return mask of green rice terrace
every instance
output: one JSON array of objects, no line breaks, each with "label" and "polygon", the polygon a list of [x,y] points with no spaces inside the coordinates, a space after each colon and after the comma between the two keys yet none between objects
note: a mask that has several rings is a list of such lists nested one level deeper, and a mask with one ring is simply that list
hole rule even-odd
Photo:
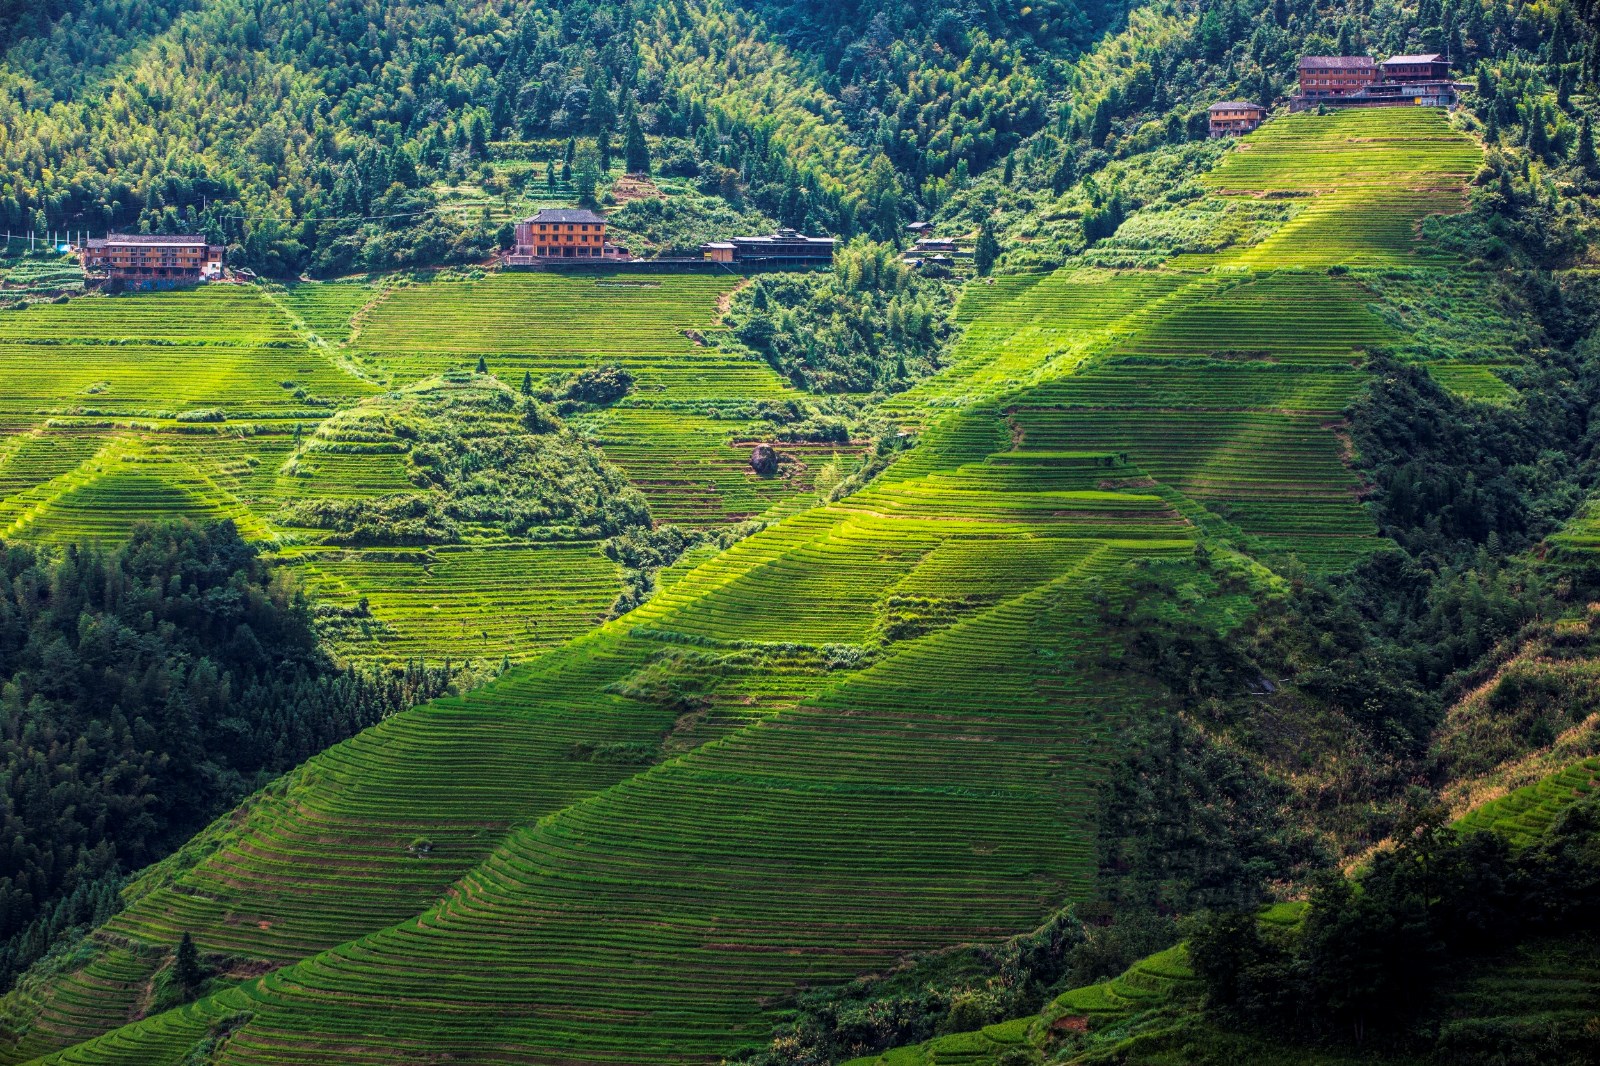
[{"label": "green rice terrace", "polygon": [[[236,286],[34,305],[0,315],[0,359],[8,384],[0,403],[0,535],[48,542],[116,538],[138,519],[176,515],[231,520],[248,536],[273,546],[325,606],[336,645],[351,658],[519,659],[573,636],[603,619],[621,589],[621,571],[599,551],[604,532],[552,511],[510,529],[477,522],[453,534],[380,545],[306,524],[308,501],[334,508],[415,495],[426,486],[409,443],[386,424],[396,391],[439,379],[470,380],[480,358],[490,373],[479,382],[497,404],[527,375],[540,384],[600,363],[619,365],[634,376],[634,387],[619,404],[572,417],[566,447],[617,467],[644,495],[655,519],[711,528],[752,518],[800,494],[829,461],[853,462],[850,447],[799,445],[781,477],[762,480],[747,466],[755,432],[731,405],[794,395],[765,364],[730,357],[685,336],[711,327],[727,280],[671,277],[641,281],[595,276],[494,275],[295,284],[279,290]],[[485,432],[517,435],[514,417]]]},{"label": "green rice terrace", "polygon": [[[855,445],[796,446],[792,473],[763,480],[748,470],[751,403],[796,395],[769,365],[696,341],[715,326],[726,279],[487,273],[83,299],[1,315],[0,529],[8,539],[111,538],[147,512],[229,517],[297,573],[349,657],[528,659],[479,689],[405,711],[310,760],[127,886],[124,909],[51,971],[23,981],[0,1013],[0,1061],[72,1064],[410,1062],[708,1064],[765,1041],[795,993],[883,970],[918,952],[1015,936],[1096,892],[1095,810],[1112,740],[1150,693],[1102,624],[1103,605],[1152,567],[1214,592],[1196,545],[1241,588],[1272,596],[1288,566],[1333,573],[1383,546],[1342,423],[1376,347],[1416,360],[1458,393],[1501,399],[1507,352],[1407,353],[1430,314],[1418,293],[1467,269],[1421,236],[1424,217],[1458,210],[1481,149],[1439,112],[1411,108],[1278,118],[1244,141],[1204,179],[1212,197],[1300,197],[1304,208],[1254,246],[1127,271],[1083,267],[970,282],[955,314],[963,331],[945,368],[884,403],[917,442],[868,482],[820,499],[812,482],[828,462],[856,463]],[[1181,946],[1108,984],[1070,992],[1042,1015],[863,1060],[878,1066],[987,1061],[1057,1030],[1122,1017],[1193,992]],[[652,521],[714,529],[766,515],[764,527],[719,551],[695,550],[662,574],[654,597],[608,622],[623,574],[601,549],[606,514],[543,501],[564,480],[637,493]],[[606,364],[628,370],[633,386],[614,402],[572,405],[555,428],[518,391]],[[217,975],[198,1002],[147,1016],[150,988],[186,932]],[[1483,817],[1542,827],[1557,801],[1539,792],[1511,794]],[[533,504],[482,488],[504,464],[523,472]],[[409,533],[371,544],[361,530],[389,518]],[[1593,761],[1557,788],[1592,789]],[[1199,598],[1225,628],[1229,597]]]}]

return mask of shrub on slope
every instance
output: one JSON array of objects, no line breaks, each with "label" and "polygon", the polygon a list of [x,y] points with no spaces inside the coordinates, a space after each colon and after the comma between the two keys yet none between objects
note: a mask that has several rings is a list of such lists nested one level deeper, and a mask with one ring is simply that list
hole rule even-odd
[{"label": "shrub on slope", "polygon": [[442,544],[475,537],[590,539],[649,525],[649,511],[641,494],[590,445],[563,424],[553,410],[530,395],[520,396],[488,375],[454,375],[371,400],[324,423],[299,454],[403,454],[416,492],[346,500],[314,500],[292,505],[284,513],[285,524],[332,530],[336,541],[354,544]]}]

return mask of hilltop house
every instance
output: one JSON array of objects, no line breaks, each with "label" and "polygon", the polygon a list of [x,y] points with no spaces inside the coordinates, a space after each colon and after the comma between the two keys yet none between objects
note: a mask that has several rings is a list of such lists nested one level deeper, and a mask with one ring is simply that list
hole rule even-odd
[{"label": "hilltop house", "polygon": [[110,233],[106,238],[88,238],[77,250],[80,262],[87,274],[102,276],[114,284],[128,284],[140,287],[163,287],[168,285],[198,282],[221,276],[225,247],[210,244],[204,235],[132,234]]},{"label": "hilltop house", "polygon": [[1371,56],[1302,56],[1299,62],[1299,92],[1295,98],[1315,102],[1358,94],[1378,80],[1378,67]]},{"label": "hilltop house", "polygon": [[1241,135],[1252,131],[1261,125],[1267,114],[1267,109],[1257,104],[1241,101],[1226,101],[1213,104],[1208,110],[1209,118],[1209,134],[1211,138]]},{"label": "hilltop house", "polygon": [[1394,56],[1384,61],[1380,66],[1382,81],[1392,83],[1421,83],[1450,80],[1449,63],[1446,58],[1438,54]]},{"label": "hilltop house", "polygon": [[578,208],[551,208],[541,210],[516,225],[513,246],[505,258],[509,264],[525,264],[528,260],[551,259],[622,257],[620,250],[606,244],[606,222],[604,217],[590,210]]},{"label": "hilltop house", "polygon": [[715,262],[732,263],[775,268],[828,266],[832,263],[836,241],[832,238],[806,236],[786,227],[771,235],[763,236],[735,237],[725,241],[711,242],[701,246],[705,259]]},{"label": "hilltop house", "polygon": [[1302,111],[1317,106],[1342,107],[1415,106],[1454,107],[1459,103],[1460,87],[1450,78],[1448,58],[1437,54],[1395,56],[1378,65],[1369,57],[1302,57],[1300,64],[1300,89],[1290,100],[1290,111]]}]

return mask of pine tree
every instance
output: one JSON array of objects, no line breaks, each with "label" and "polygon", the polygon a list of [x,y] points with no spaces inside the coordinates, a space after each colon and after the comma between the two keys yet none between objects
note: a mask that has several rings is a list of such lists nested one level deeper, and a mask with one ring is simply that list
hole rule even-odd
[{"label": "pine tree", "polygon": [[1001,250],[990,222],[986,220],[981,226],[974,253],[974,262],[976,271],[979,276],[988,276]]},{"label": "pine tree", "polygon": [[1542,109],[1535,105],[1530,111],[1527,122],[1528,127],[1527,146],[1531,155],[1541,161],[1546,159],[1550,152],[1550,143]]},{"label": "pine tree", "polygon": [[1223,59],[1229,44],[1227,30],[1218,7],[1213,5],[1201,19],[1198,36],[1203,54],[1211,63],[1218,63]]},{"label": "pine tree", "polygon": [[636,113],[630,111],[625,134],[624,153],[626,170],[631,173],[646,174],[650,173],[651,163],[648,146]]},{"label": "pine tree", "polygon": [[1344,56],[1354,56],[1361,47],[1360,31],[1353,17],[1347,15],[1340,25],[1336,47],[1338,54]]},{"label": "pine tree", "polygon": [[578,169],[576,177],[576,189],[578,202],[581,206],[592,209],[597,206],[597,194],[599,178],[598,168],[594,161],[586,159]]},{"label": "pine tree", "polygon": [[894,241],[900,227],[901,211],[901,198],[900,183],[891,163],[885,155],[879,154],[869,168],[866,178],[866,202],[871,215],[870,225],[874,236],[881,241]]},{"label": "pine tree", "polygon": [[521,395],[525,397],[530,397],[533,393],[533,382],[531,376],[531,371],[525,371],[520,388]]},{"label": "pine tree", "polygon": [[1070,149],[1063,152],[1061,160],[1052,177],[1052,190],[1055,195],[1062,195],[1077,179],[1077,175],[1074,155]]},{"label": "pine tree", "polygon": [[1096,108],[1092,122],[1090,136],[1091,144],[1097,148],[1103,147],[1110,134],[1112,122],[1111,106],[1108,98],[1102,98]]},{"label": "pine tree", "polygon": [[1002,181],[1005,186],[1009,187],[1014,184],[1015,176],[1015,158],[1014,153],[1009,153],[1006,158],[1004,165]]},{"label": "pine tree", "polygon": [[589,117],[592,129],[599,134],[606,134],[615,126],[617,117],[615,105],[604,81],[593,85],[589,106]]},{"label": "pine tree", "polygon": [[1600,161],[1597,161],[1590,117],[1586,113],[1582,118],[1574,153],[1574,162],[1588,178],[1593,179],[1600,175]]},{"label": "pine tree", "polygon": [[189,933],[185,931],[178,946],[173,969],[173,978],[182,988],[191,993],[198,989],[204,979],[204,973],[201,967],[197,950]]},{"label": "pine tree", "polygon": [[485,357],[480,354],[476,368],[476,373],[481,374],[487,374],[488,370]]}]

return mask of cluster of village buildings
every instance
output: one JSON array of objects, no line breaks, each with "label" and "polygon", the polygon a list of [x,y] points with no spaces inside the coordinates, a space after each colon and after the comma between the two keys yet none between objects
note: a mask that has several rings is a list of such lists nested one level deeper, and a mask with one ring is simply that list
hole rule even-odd
[{"label": "cluster of village buildings", "polygon": [[[1425,106],[1455,108],[1464,87],[1451,79],[1448,57],[1429,54],[1394,56],[1380,63],[1369,56],[1305,56],[1300,59],[1298,91],[1288,100],[1291,112],[1320,107]],[[211,244],[201,235],[114,234],[81,242],[75,249],[87,274],[119,288],[154,288],[222,278],[224,247]],[[515,226],[513,246],[501,257],[504,266],[529,268],[580,267],[596,260],[606,264],[640,263],[624,248],[607,241],[607,220],[597,212],[573,207],[543,209]],[[735,237],[703,244],[700,258],[647,261],[665,267],[742,270],[817,268],[833,262],[835,238],[806,236],[790,228],[768,235]],[[1212,137],[1236,136],[1256,129],[1267,117],[1267,107],[1244,101],[1223,101],[1209,107],[1209,130]],[[953,241],[932,236],[924,222],[911,227],[918,239],[905,261],[919,267],[948,265],[962,252]]]},{"label": "cluster of village buildings", "polygon": [[[513,245],[501,259],[506,265],[516,267],[551,265],[570,260],[602,259],[617,262],[633,261],[627,249],[608,242],[605,217],[587,209],[551,208],[542,210],[515,226]],[[777,233],[764,236],[737,237],[701,245],[701,255],[687,262],[705,262],[776,268],[804,268],[832,263],[835,238],[805,236],[792,229],[780,229]]]},{"label": "cluster of village buildings", "polygon": [[[1434,53],[1394,56],[1380,63],[1370,56],[1303,56],[1299,62],[1299,90],[1288,99],[1291,113],[1318,107],[1367,107],[1402,106],[1457,107],[1464,86],[1451,78],[1449,57]],[[1222,101],[1209,108],[1210,135],[1214,138],[1240,135],[1254,130],[1266,119],[1269,109],[1259,104],[1242,101]]]}]

